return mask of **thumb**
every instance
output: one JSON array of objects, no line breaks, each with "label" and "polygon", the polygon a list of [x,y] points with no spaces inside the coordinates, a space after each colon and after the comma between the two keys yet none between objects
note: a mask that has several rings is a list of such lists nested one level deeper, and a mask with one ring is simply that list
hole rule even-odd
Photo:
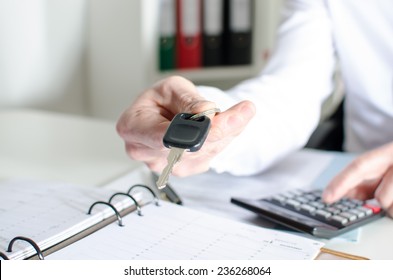
[{"label": "thumb", "polygon": [[249,122],[254,116],[256,112],[255,106],[252,102],[245,100],[233,106],[227,110],[215,116],[212,121],[212,128],[210,132],[210,141],[218,141],[228,137],[231,138],[236,136],[240,134],[244,129]]},{"label": "thumb", "polygon": [[216,104],[203,98],[198,92],[196,86],[190,81],[182,77],[178,76],[174,76],[166,79],[160,82],[156,87],[156,92],[160,97],[158,100],[159,105],[169,111],[174,115],[181,112],[196,114],[209,109],[215,108]]}]

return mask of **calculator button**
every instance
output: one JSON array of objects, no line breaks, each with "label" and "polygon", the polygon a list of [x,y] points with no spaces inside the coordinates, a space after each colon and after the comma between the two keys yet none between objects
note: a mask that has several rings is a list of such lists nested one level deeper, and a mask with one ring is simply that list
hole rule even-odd
[{"label": "calculator button", "polygon": [[337,204],[339,205],[335,205],[335,208],[339,209],[341,211],[346,211],[350,208],[349,207],[342,204]]},{"label": "calculator button", "polygon": [[309,201],[309,200],[303,197],[297,196],[299,197],[296,197],[293,199],[303,204],[306,203],[310,202]]},{"label": "calculator button", "polygon": [[354,213],[345,212],[344,213],[340,213],[340,216],[347,218],[350,222],[352,222],[356,220],[357,220],[357,215],[353,214]]},{"label": "calculator button", "polygon": [[371,209],[374,214],[376,214],[380,212],[381,210],[382,209],[378,206],[369,204],[365,204],[362,206],[370,209]]},{"label": "calculator button", "polygon": [[302,204],[298,201],[293,199],[288,199],[286,202],[286,204],[291,206],[294,207],[298,207]]},{"label": "calculator button", "polygon": [[320,202],[314,201],[308,204],[310,204],[310,205],[318,209],[321,209],[325,207],[325,204]]},{"label": "calculator button", "polygon": [[364,203],[365,202],[357,199],[351,199],[351,202],[357,205],[358,206],[362,206]]},{"label": "calculator button", "polygon": [[315,212],[316,210],[316,208],[312,206],[307,204],[302,204],[304,205],[301,205],[300,209],[306,212],[311,213]]},{"label": "calculator button", "polygon": [[321,209],[317,209],[319,210],[315,211],[315,215],[318,217],[323,217],[321,218],[327,219],[333,215],[331,213]]},{"label": "calculator button", "polygon": [[290,192],[285,192],[287,193],[283,193],[282,195],[287,198],[290,199],[294,198],[296,195]]},{"label": "calculator button", "polygon": [[348,212],[356,215],[359,219],[365,217],[365,212],[355,209],[350,209]]},{"label": "calculator button", "polygon": [[373,212],[371,209],[361,206],[362,207],[356,208],[356,209],[361,211],[365,213],[366,216],[370,216],[374,213]]},{"label": "calculator button", "polygon": [[313,201],[317,200],[318,197],[312,194],[307,194],[303,196],[305,197],[304,198],[308,199],[309,201]]},{"label": "calculator button", "polygon": [[276,202],[284,203],[287,199],[287,198],[282,195],[276,195],[272,197],[272,200]]},{"label": "calculator button", "polygon": [[341,211],[338,209],[334,207],[328,207],[324,209],[334,215],[336,215],[340,213]]},{"label": "calculator button", "polygon": [[318,197],[321,197],[322,195],[322,190],[314,190],[310,192],[312,194]]},{"label": "calculator button", "polygon": [[342,204],[343,205],[344,205],[351,209],[357,207],[355,206],[359,206],[357,204],[351,201],[345,200],[347,201],[343,201]]},{"label": "calculator button", "polygon": [[299,196],[304,194],[305,192],[301,190],[297,189],[293,190],[291,190],[290,193],[296,196]]},{"label": "calculator button", "polygon": [[337,224],[341,226],[343,226],[347,224],[349,220],[347,218],[340,216],[337,215],[333,216],[329,219],[333,222],[331,223]]}]

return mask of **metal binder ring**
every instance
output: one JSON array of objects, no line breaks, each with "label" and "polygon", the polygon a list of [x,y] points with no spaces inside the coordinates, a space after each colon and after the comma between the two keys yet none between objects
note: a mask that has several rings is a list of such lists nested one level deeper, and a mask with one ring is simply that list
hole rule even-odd
[{"label": "metal binder ring", "polygon": [[206,110],[200,113],[197,113],[191,116],[190,119],[192,120],[196,120],[204,116],[206,116],[212,114],[220,113],[222,111],[218,108],[211,108],[213,109]]},{"label": "metal binder ring", "polygon": [[131,186],[127,193],[130,194],[133,188],[140,187],[147,189],[153,196],[154,201],[156,205],[156,206],[160,206],[159,203],[159,199],[157,195],[152,189],[145,185],[141,184],[136,184],[132,186]]},{"label": "metal binder ring", "polygon": [[115,193],[110,197],[109,202],[110,204],[112,200],[115,196],[119,195],[123,195],[128,197],[133,200],[134,204],[136,205],[137,213],[140,216],[142,216],[141,208],[139,204],[133,196],[127,193],[120,192],[116,192],[118,193]]},{"label": "metal binder ring", "polygon": [[122,217],[121,218],[120,214],[115,207],[111,204],[107,202],[102,201],[98,201],[94,203],[90,206],[90,207],[87,214],[91,214],[91,212],[94,206],[98,204],[103,204],[108,206],[115,212],[119,225],[119,226],[123,226]]},{"label": "metal binder ring", "polygon": [[8,256],[6,255],[2,252],[0,252],[0,257],[4,260],[9,260]]},{"label": "metal binder ring", "polygon": [[37,253],[38,257],[40,260],[44,260],[44,257],[41,250],[37,244],[31,239],[26,237],[20,236],[16,236],[18,237],[14,237],[9,243],[8,247],[7,252],[12,252],[12,247],[15,241],[20,240],[28,242],[35,250]]}]

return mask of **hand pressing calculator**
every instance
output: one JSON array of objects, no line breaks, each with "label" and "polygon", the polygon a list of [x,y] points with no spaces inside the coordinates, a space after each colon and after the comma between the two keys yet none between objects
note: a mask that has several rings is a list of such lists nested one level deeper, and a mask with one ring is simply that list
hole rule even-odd
[{"label": "hand pressing calculator", "polygon": [[293,190],[269,197],[257,200],[251,199],[232,198],[231,202],[254,212],[272,221],[294,229],[308,233],[321,238],[331,238],[344,233],[382,217],[385,213],[377,204],[348,198],[342,199],[335,203],[328,205],[321,200],[322,190],[311,190],[307,191],[301,190]]}]

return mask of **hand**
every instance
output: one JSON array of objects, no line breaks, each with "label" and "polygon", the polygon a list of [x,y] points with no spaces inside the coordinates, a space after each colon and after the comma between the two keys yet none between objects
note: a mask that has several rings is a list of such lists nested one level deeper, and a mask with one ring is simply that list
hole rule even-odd
[{"label": "hand", "polygon": [[330,203],[334,202],[344,196],[365,200],[375,197],[379,203],[387,212],[393,218],[393,142],[392,142],[381,147],[366,153],[360,156],[356,159],[330,182],[323,194],[323,198],[325,202]]},{"label": "hand", "polygon": [[[195,86],[189,81],[180,77],[171,77],[161,81],[141,94],[136,100],[121,116],[116,127],[120,136],[124,139],[127,153],[132,159],[145,162],[152,171],[161,172],[167,164],[168,149],[163,145],[162,140],[168,126],[174,115],[181,112],[192,113],[198,113],[216,107],[215,103],[205,100],[199,95]],[[250,101],[243,101],[212,118],[211,128],[205,143],[198,152],[185,152],[181,159],[181,163],[174,165],[173,174],[177,176],[186,176],[203,172],[208,170],[210,161],[230,143],[245,127],[255,113],[255,106]]]}]

